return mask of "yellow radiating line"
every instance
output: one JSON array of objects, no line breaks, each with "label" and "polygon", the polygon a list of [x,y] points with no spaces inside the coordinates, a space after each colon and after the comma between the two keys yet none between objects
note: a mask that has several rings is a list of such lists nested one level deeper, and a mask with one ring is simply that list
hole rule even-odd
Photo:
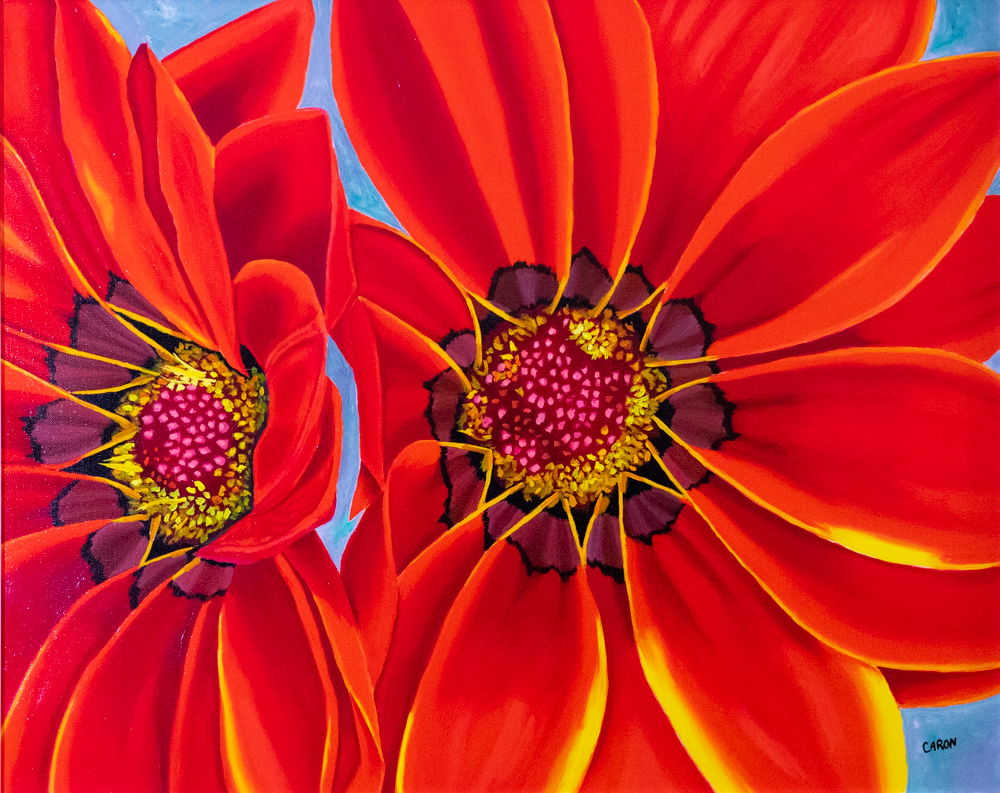
[{"label": "yellow radiating line", "polygon": [[666,475],[679,491],[678,497],[683,500],[687,500],[687,496],[682,494],[686,494],[686,490],[669,470],[660,455],[651,442],[647,441],[647,446],[650,452],[652,459],[654,459]]},{"label": "yellow radiating line", "polygon": [[448,441],[439,442],[440,447],[453,448],[461,450],[485,455],[490,454],[492,450],[487,447],[483,447],[472,444]]},{"label": "yellow radiating line", "polygon": [[[639,475],[627,471],[624,476],[628,479],[632,479],[648,485],[651,487],[667,492],[681,500],[685,500],[687,498],[683,490],[679,491],[671,487]],[[657,454],[656,459],[661,466],[664,465],[662,461]]]},{"label": "yellow radiating line", "polygon": [[474,293],[469,293],[471,297],[489,311],[504,320],[519,327],[527,329],[528,325],[524,321],[514,317],[501,309],[488,300]]},{"label": "yellow radiating line", "polygon": [[710,363],[719,360],[718,356],[703,356],[698,358],[671,360],[651,360],[647,359],[643,364],[648,368],[653,368],[671,366],[676,366],[700,363]]},{"label": "yellow radiating line", "polygon": [[639,346],[639,351],[644,351],[648,343],[649,337],[663,305],[660,301],[654,309],[646,326]]}]

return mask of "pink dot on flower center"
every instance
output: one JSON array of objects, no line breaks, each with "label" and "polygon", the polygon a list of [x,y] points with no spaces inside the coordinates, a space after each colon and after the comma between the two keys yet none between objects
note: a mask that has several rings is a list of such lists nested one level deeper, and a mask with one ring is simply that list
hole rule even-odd
[{"label": "pink dot on flower center", "polygon": [[200,480],[208,496],[216,495],[225,482],[225,477],[214,472],[226,468],[230,458],[226,453],[237,445],[232,433],[237,431],[236,422],[219,399],[200,386],[191,384],[175,390],[163,388],[143,409],[138,418],[138,432],[135,438],[134,458],[147,475],[167,490],[183,490]]},{"label": "pink dot on flower center", "polygon": [[592,357],[572,338],[569,315],[555,315],[532,335],[518,342],[513,374],[503,377],[486,377],[482,387],[484,410],[481,426],[492,432],[495,447],[501,454],[511,456],[527,473],[538,473],[549,463],[562,464],[573,458],[610,447],[621,437],[628,412],[627,400],[636,370],[629,359]]}]

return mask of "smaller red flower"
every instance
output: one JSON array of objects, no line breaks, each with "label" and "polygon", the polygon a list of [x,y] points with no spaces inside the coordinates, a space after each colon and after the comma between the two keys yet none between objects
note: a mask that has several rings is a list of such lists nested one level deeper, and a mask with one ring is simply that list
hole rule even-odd
[{"label": "smaller red flower", "polygon": [[297,110],[312,24],[311,3],[281,0],[208,35],[161,63],[143,45],[133,58],[103,17],[88,3],[28,1],[5,4],[5,54],[16,50],[33,71],[27,93],[11,85],[4,116],[3,398],[4,402],[4,790],[321,790],[378,787],[382,773],[370,678],[338,572],[313,529],[333,514],[339,460],[340,396],[325,373],[328,338],[323,304],[337,297],[326,271],[345,252],[336,244],[344,208],[324,114]]}]

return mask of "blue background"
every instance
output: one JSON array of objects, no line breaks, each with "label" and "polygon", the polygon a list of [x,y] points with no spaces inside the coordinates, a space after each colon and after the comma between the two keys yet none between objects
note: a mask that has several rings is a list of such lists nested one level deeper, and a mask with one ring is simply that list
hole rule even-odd
[{"label": "blue background", "polygon": [[[984,701],[947,708],[906,709],[903,714],[910,768],[910,793],[986,793],[1000,790],[1000,695]],[[255,8],[267,3],[263,0],[95,0],[132,50],[145,41],[161,57]],[[361,166],[349,140],[332,94],[330,71],[330,0],[314,0],[316,19],[309,70],[302,106],[324,108],[331,118],[341,177],[350,206],[378,219],[398,225]],[[1000,5],[994,0],[939,0],[933,29],[925,59],[1000,48]],[[333,557],[338,561],[353,526],[346,515],[359,468],[357,397],[350,368],[332,344],[328,354],[328,371],[342,391],[344,407],[344,453],[342,462],[337,514],[320,531]],[[956,747],[947,751],[923,752],[924,741],[957,737]],[[1000,352],[988,362],[995,368],[1000,368]],[[989,192],[1000,193],[1000,174]],[[853,750],[844,746],[845,755]]]}]

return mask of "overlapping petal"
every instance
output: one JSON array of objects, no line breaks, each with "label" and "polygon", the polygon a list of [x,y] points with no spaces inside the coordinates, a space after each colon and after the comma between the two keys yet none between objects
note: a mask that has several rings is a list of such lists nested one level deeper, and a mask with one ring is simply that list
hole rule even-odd
[{"label": "overlapping petal", "polygon": [[709,207],[750,154],[797,112],[846,84],[896,64],[918,59],[924,50],[934,15],[934,2],[919,0],[880,4],[859,3],[846,6],[833,0],[811,3],[784,0],[776,2],[640,0],[652,31],[660,98],[656,161],[649,203],[633,257],[657,283],[667,279]]},{"label": "overlapping petal", "polygon": [[294,110],[298,104],[304,87],[314,15],[312,4],[306,0],[278,0],[243,16],[167,56],[164,64],[192,106],[200,123],[214,143],[241,124],[265,116]]},{"label": "overlapping petal", "polygon": [[786,347],[843,329],[890,305],[930,271],[972,219],[1000,163],[1000,134],[994,121],[998,113],[998,57],[981,54],[898,67],[849,85],[797,115],[748,158],[705,216],[674,271],[666,296],[694,300],[713,329],[711,353],[722,356],[757,353]]},{"label": "overlapping petal", "polygon": [[[530,576],[515,548],[501,541],[487,554],[453,605],[418,688],[403,741],[397,787],[407,790],[464,790],[469,788],[528,789],[577,787],[584,775],[599,732],[607,691],[606,657],[596,607],[581,575],[564,582],[555,575]],[[448,745],[448,752],[442,755],[437,748]]]},{"label": "overlapping petal", "polygon": [[998,564],[993,518],[997,514],[998,470],[992,459],[996,431],[995,406],[1000,395],[1000,379],[987,368],[948,353],[914,349],[858,348],[787,359],[716,375],[712,379],[735,406],[732,427],[737,436],[716,448],[695,448],[700,458],[759,502],[816,533],[865,555],[892,562],[938,568],[970,568]]},{"label": "overlapping petal", "polygon": [[[804,790],[899,790],[905,786],[906,766],[900,715],[886,683],[877,671],[826,646],[794,624],[728,552],[692,510],[686,508],[670,533],[654,539],[650,546],[626,541],[625,569],[637,645],[648,682],[699,770],[715,789]],[[846,745],[864,745],[865,751],[844,753]]]}]

